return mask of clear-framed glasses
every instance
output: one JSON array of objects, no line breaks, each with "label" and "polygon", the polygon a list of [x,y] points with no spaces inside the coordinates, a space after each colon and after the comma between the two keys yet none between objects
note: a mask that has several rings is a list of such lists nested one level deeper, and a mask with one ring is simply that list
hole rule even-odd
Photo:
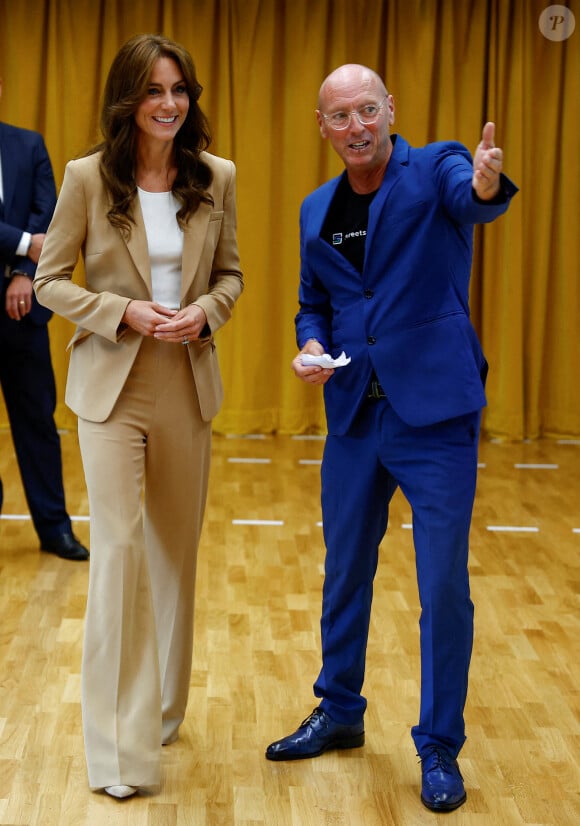
[{"label": "clear-framed glasses", "polygon": [[341,111],[330,114],[321,114],[326,123],[334,130],[344,130],[350,125],[352,116],[356,117],[360,124],[364,126],[373,124],[377,122],[384,106],[387,95],[385,95],[379,104],[370,103],[350,112]]}]

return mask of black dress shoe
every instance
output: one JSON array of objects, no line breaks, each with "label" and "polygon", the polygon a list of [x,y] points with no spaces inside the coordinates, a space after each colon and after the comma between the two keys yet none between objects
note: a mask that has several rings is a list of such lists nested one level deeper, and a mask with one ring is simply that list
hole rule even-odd
[{"label": "black dress shoe", "polygon": [[354,725],[346,725],[335,722],[318,706],[294,733],[269,745],[266,751],[266,759],[277,761],[294,760],[315,757],[330,749],[348,749],[363,746],[365,738],[363,720]]},{"label": "black dress shoe", "polygon": [[85,561],[89,559],[89,552],[76,538],[72,533],[64,533],[54,539],[50,540],[46,540],[41,543],[41,550],[47,552],[53,553],[62,558],[67,560],[80,561]]},{"label": "black dress shoe", "polygon": [[434,811],[448,812],[458,808],[467,800],[462,777],[456,759],[443,747],[433,746],[420,756],[422,765],[422,785],[421,800],[426,807]]}]

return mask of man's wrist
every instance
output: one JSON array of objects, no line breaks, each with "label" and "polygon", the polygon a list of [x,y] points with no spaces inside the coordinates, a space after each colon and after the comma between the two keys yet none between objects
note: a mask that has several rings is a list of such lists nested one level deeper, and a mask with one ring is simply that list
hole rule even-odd
[{"label": "man's wrist", "polygon": [[30,251],[32,244],[32,234],[28,232],[23,232],[19,243],[15,253],[16,256],[27,257]]}]

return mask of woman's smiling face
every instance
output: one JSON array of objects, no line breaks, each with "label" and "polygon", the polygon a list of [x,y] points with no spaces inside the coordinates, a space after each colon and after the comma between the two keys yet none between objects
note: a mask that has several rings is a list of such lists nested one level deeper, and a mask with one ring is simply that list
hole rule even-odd
[{"label": "woman's smiling face", "polygon": [[136,109],[134,116],[141,140],[145,139],[165,142],[172,141],[186,119],[189,108],[189,97],[186,84],[179,66],[176,61],[168,57],[161,57],[155,63],[152,70],[146,96]]}]

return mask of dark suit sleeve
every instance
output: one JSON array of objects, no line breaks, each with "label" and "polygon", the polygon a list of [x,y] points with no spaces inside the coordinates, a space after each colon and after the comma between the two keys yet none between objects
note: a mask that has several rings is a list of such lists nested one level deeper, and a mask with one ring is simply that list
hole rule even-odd
[{"label": "dark suit sleeve", "polygon": [[306,240],[308,224],[308,198],[302,204],[300,215],[300,239],[301,267],[299,293],[299,301],[300,309],[295,318],[297,344],[300,350],[309,339],[314,338],[318,340],[327,352],[331,336],[331,307],[329,295],[317,278],[309,264]]},{"label": "dark suit sleeve", "polygon": [[34,234],[46,232],[50,223],[56,202],[56,188],[50,159],[43,139],[38,133],[22,131],[22,146],[17,156],[3,159],[4,165],[8,162],[16,165],[16,184],[9,212],[0,223],[0,252],[3,258],[11,261],[11,269],[18,269],[33,278],[37,266],[26,256],[18,257],[14,255],[24,231]]},{"label": "dark suit sleeve", "polygon": [[56,190],[53,172],[49,156],[42,137],[38,136],[38,141],[34,147],[33,158],[34,173],[33,178],[33,194],[31,204],[30,220],[25,230],[32,233],[46,232],[52,218],[56,202]]},{"label": "dark suit sleeve", "polygon": [[6,220],[0,219],[0,259],[9,260],[13,257],[22,236],[23,230],[13,225]]}]

